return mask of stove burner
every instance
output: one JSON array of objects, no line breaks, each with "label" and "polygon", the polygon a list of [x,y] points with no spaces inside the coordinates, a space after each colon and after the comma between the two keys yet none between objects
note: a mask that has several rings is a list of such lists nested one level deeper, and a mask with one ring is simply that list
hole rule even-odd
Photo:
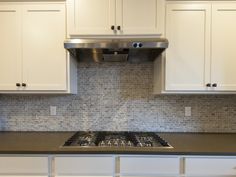
[{"label": "stove burner", "polygon": [[126,140],[126,137],[121,135],[117,135],[119,134],[115,135],[111,135],[105,136],[104,140],[101,140],[98,144],[98,146],[124,146],[122,147],[127,146],[134,146],[132,142],[128,140]]},{"label": "stove burner", "polygon": [[170,145],[154,132],[77,132],[69,139],[65,142],[64,147],[92,147],[96,146],[103,147],[171,147]]}]

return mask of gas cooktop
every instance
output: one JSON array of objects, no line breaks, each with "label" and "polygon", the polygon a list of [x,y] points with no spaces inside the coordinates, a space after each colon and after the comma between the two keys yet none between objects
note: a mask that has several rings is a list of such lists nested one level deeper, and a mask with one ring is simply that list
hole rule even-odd
[{"label": "gas cooktop", "polygon": [[163,148],[172,148],[172,146],[157,134],[153,132],[77,132],[70,138],[64,143],[63,147],[144,147]]}]

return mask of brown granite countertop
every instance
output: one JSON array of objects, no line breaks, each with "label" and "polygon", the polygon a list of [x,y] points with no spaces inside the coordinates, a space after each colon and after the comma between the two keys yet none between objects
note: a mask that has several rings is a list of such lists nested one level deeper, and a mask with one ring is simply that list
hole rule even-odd
[{"label": "brown granite countertop", "polygon": [[188,155],[236,155],[236,133],[223,133],[219,134],[215,133],[159,133],[159,135],[172,145],[175,148],[169,149],[140,148],[106,148],[102,147],[80,148],[61,148],[61,146],[68,138],[72,136],[74,132],[0,132],[0,154],[89,154],[93,153],[100,154],[149,154]]}]

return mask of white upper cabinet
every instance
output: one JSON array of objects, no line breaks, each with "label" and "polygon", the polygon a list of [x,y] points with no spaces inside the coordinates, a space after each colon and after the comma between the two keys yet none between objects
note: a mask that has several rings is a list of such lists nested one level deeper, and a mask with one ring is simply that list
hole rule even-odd
[{"label": "white upper cabinet", "polygon": [[20,19],[20,12],[18,7],[14,5],[1,5],[0,3],[0,25],[1,23],[0,32],[0,85],[0,89],[9,90],[17,90],[18,87],[16,85],[17,82],[21,83],[21,58],[20,54],[21,50],[20,43],[21,36]]},{"label": "white upper cabinet", "polygon": [[66,67],[67,63],[66,56],[66,52],[63,46],[63,42],[66,36],[65,25],[65,8],[64,4],[60,5],[46,4],[48,5],[28,5],[24,6],[23,13],[23,33],[22,37],[23,39],[22,43],[23,55],[23,83],[27,83],[26,90],[66,90]]},{"label": "white upper cabinet", "polygon": [[82,34],[84,35],[89,34],[98,34],[100,35],[111,34],[115,33],[113,32],[115,31],[110,28],[115,25],[115,0],[68,0],[68,13],[69,31],[71,35]]},{"label": "white upper cabinet", "polygon": [[163,0],[102,0],[67,0],[68,12],[68,33],[70,36],[77,35],[146,35],[144,34],[152,35],[156,35],[162,33],[162,29],[164,20],[164,5]]},{"label": "white upper cabinet", "polygon": [[236,54],[235,50],[236,32],[236,2],[195,2],[173,1],[166,4],[166,36],[169,41],[169,47],[166,51],[166,58],[162,58],[161,62],[156,62],[155,73],[161,73],[160,76],[155,75],[154,93],[204,93],[231,93],[236,92]]},{"label": "white upper cabinet", "polygon": [[205,90],[206,88],[205,84],[209,81],[209,76],[204,74],[209,72],[210,50],[210,5],[206,4],[167,4],[166,29],[166,36],[169,41],[169,47],[166,51],[166,90]]},{"label": "white upper cabinet", "polygon": [[236,42],[236,3],[232,2],[230,3],[217,3],[212,5],[212,50],[211,73],[211,83],[217,85],[212,89],[216,90],[231,91],[236,91],[236,48],[235,40]]},{"label": "white upper cabinet", "polygon": [[[9,2],[2,2],[0,5],[0,24],[2,24],[0,30],[0,92],[3,93],[76,93],[76,83],[72,85],[71,78],[75,81],[76,79],[76,64],[73,64],[72,59],[68,58],[66,51],[63,46],[64,39],[66,38],[66,20],[65,3],[61,2],[55,2],[51,3],[47,2],[39,2],[35,3],[31,2],[23,2],[19,3]],[[72,73],[75,75],[71,77]]]},{"label": "white upper cabinet", "polygon": [[116,17],[117,21],[116,22],[116,26],[119,27],[120,25],[120,29],[121,30],[117,29],[117,33],[120,34],[132,35],[147,34],[158,34],[158,29],[160,25],[160,22],[158,18],[162,14],[158,14],[161,8],[158,4],[158,0],[116,0],[116,10]]}]

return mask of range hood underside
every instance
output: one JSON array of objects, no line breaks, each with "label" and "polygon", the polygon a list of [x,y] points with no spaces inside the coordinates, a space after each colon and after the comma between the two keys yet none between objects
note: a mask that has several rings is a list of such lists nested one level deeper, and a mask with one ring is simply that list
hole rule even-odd
[{"label": "range hood underside", "polygon": [[80,62],[99,62],[97,63],[104,62],[125,62],[127,61],[132,63],[133,62],[143,62],[154,61],[165,49],[165,48],[145,49],[121,49],[117,50],[101,49],[95,49],[97,48],[91,49],[82,49],[75,48],[71,49],[67,49],[70,53],[72,55]]}]

